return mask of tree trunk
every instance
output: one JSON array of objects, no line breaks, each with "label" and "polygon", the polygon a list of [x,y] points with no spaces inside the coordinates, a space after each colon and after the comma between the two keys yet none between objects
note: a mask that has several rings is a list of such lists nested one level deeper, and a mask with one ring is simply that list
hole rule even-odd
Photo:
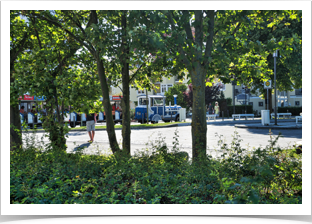
[{"label": "tree trunk", "polygon": [[[14,105],[10,105],[10,150],[12,151],[22,148],[22,141],[21,122],[19,112],[19,110],[18,103]],[[12,73],[10,73],[10,83],[12,83],[16,80],[12,77]],[[11,93],[16,99],[19,97],[17,93],[13,94]],[[10,65],[12,71],[14,66],[12,62]]]},{"label": "tree trunk", "polygon": [[22,139],[21,134],[22,136],[21,129],[21,123],[20,118],[18,105],[10,105],[10,125],[11,123],[10,132],[10,150],[13,151],[22,147]]},{"label": "tree trunk", "polygon": [[122,135],[123,141],[122,145],[123,151],[126,155],[130,156],[131,154],[131,141],[130,134],[131,136],[130,117],[130,102],[129,75],[129,65],[128,60],[129,54],[129,50],[127,46],[128,45],[127,40],[127,34],[126,27],[127,29],[126,11],[123,11],[122,18],[122,29],[123,33],[122,40],[122,52],[123,50],[124,54],[122,57],[123,64],[122,73],[122,86],[123,97],[121,103],[122,101],[122,111],[123,115],[122,122]]},{"label": "tree trunk", "polygon": [[193,161],[195,161],[202,157],[206,156],[206,147],[207,141],[206,137],[207,131],[206,119],[205,106],[205,80],[206,72],[198,62],[194,65],[194,69],[190,72],[192,80],[193,93],[192,120],[191,127],[192,125],[192,153]]},{"label": "tree trunk", "polygon": [[130,122],[131,122],[130,117],[130,108],[129,81],[129,69],[128,62],[127,64],[123,69],[122,79],[123,87],[122,109],[122,134],[123,142],[122,144],[123,148],[123,152],[125,149],[125,153],[130,156],[131,150],[131,141],[130,137],[131,133],[131,129]]},{"label": "tree trunk", "polygon": [[105,75],[105,73],[103,63],[99,56],[97,54],[97,68],[100,81],[103,98],[103,101],[102,101],[104,108],[106,116],[106,121],[108,137],[110,145],[111,148],[113,153],[119,152],[120,150],[116,137],[112,112],[112,108],[110,104],[109,95],[109,90]]}]

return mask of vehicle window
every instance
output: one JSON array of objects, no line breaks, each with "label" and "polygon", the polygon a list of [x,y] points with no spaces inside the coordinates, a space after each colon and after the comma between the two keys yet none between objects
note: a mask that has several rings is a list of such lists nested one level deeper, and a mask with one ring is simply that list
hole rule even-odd
[{"label": "vehicle window", "polygon": [[163,104],[163,99],[159,98],[155,98],[154,101],[154,106],[162,106]]},{"label": "vehicle window", "polygon": [[140,98],[139,103],[139,105],[147,105],[146,102],[148,101],[144,98]]}]

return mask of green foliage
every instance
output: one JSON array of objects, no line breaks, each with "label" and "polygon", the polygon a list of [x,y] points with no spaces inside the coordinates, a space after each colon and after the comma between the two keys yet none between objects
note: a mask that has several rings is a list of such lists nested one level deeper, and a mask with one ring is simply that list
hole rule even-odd
[{"label": "green foliage", "polygon": [[[245,114],[245,105],[235,105],[235,114]],[[247,114],[253,114],[253,107],[250,105],[246,105],[247,110]],[[229,115],[231,117],[233,113],[233,105],[229,106],[228,105]],[[225,113],[226,115],[226,112]]]},{"label": "green foliage", "polygon": [[183,84],[174,84],[166,93],[165,91],[166,101],[166,105],[169,105],[169,102],[171,102],[171,105],[174,105],[174,99],[173,95],[177,95],[177,105],[179,105],[183,108],[186,108],[187,106],[187,104],[185,100],[184,101],[183,91],[184,93],[187,89],[187,86]]},{"label": "green foliage", "polygon": [[219,143],[222,154],[217,158],[207,157],[202,159],[201,163],[192,164],[189,160],[186,152],[179,151],[178,131],[174,131],[173,148],[169,149],[161,135],[156,141],[151,143],[145,152],[138,153],[132,157],[127,156],[117,161],[115,156],[85,155],[80,151],[74,153],[57,152],[37,150],[35,146],[18,152],[11,152],[10,161],[10,203],[15,204],[302,204],[302,154],[297,154],[295,148],[281,149],[275,145],[279,137],[271,137],[269,145],[261,149],[248,150],[241,147],[238,132],[234,133],[231,145],[224,144],[221,135]]},{"label": "green foliage", "polygon": [[278,113],[288,113],[286,112],[292,113],[292,116],[299,116],[300,114],[301,112],[302,114],[302,107],[278,107]]}]

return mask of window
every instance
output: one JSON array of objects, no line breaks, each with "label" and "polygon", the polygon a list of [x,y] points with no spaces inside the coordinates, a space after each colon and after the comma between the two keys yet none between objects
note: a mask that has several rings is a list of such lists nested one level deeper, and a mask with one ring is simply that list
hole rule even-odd
[{"label": "window", "polygon": [[167,90],[168,92],[169,88],[170,88],[174,85],[170,84],[165,85],[167,84],[162,84],[161,87],[161,94],[164,94]]},{"label": "window", "polygon": [[140,98],[139,101],[139,105],[147,105],[146,102],[149,102],[145,99],[147,98]]},{"label": "window", "polygon": [[161,85],[161,93],[165,93],[167,88],[167,86],[165,85]]},{"label": "window", "polygon": [[298,89],[295,89],[295,95],[302,95],[302,88]]},{"label": "window", "polygon": [[163,106],[163,98],[154,98],[154,106]]},{"label": "window", "polygon": [[145,90],[143,88],[142,90],[138,90],[137,93],[140,94],[144,94]]},{"label": "window", "polygon": [[259,102],[259,107],[263,107],[263,102]]},{"label": "window", "polygon": [[248,106],[249,105],[253,106],[253,102],[248,102]]},{"label": "window", "polygon": [[300,105],[300,101],[295,101],[295,105],[298,106]]}]

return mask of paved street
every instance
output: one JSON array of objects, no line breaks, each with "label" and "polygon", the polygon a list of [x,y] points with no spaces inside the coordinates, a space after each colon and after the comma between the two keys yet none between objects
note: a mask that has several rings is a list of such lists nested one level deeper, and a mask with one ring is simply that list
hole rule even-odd
[{"label": "paved street", "polygon": [[[253,147],[266,146],[269,142],[269,129],[263,129],[235,128],[233,124],[217,122],[215,125],[211,124],[208,125],[207,138],[207,153],[215,156],[219,153],[214,150],[219,149],[218,145],[219,137],[215,134],[222,135],[225,143],[230,144],[233,138],[234,131],[236,130],[240,136],[239,139],[242,139],[241,146],[245,148],[249,146],[250,151]],[[133,155],[135,151],[143,151],[147,148],[151,148],[153,143],[160,139],[162,139],[170,149],[172,148],[176,129],[179,136],[179,140],[180,150],[187,151],[191,157],[191,147],[192,143],[191,138],[191,126],[181,126],[177,127],[173,127],[149,129],[133,129],[131,132],[131,151]],[[95,136],[95,142],[91,144],[87,142],[89,138],[87,131],[73,131],[68,134],[69,138],[67,140],[68,152],[73,152],[77,150],[81,147],[86,147],[82,151],[87,154],[110,154],[109,143],[107,133],[105,130],[97,130]],[[273,136],[277,136],[280,131],[284,137],[279,139],[278,144],[281,147],[291,146],[302,139],[302,129],[273,129]],[[122,142],[121,130],[116,130],[117,141],[121,144]],[[47,138],[43,137],[44,133],[37,133],[36,136],[37,140],[43,138],[44,142],[48,142]]]}]

